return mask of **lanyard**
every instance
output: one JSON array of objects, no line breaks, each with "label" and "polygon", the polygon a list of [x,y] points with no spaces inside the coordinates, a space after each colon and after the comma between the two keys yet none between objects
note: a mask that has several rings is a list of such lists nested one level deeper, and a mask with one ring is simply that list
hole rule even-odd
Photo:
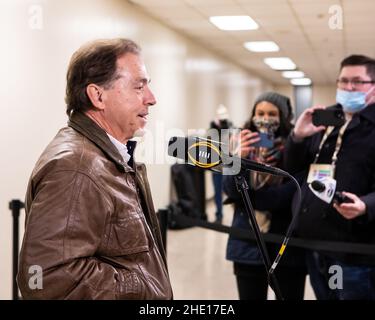
[{"label": "lanyard", "polygon": [[[345,122],[345,124],[340,128],[336,142],[335,150],[332,157],[332,164],[331,162],[333,173],[335,172],[335,167],[338,157],[337,159],[338,152],[339,152],[342,145],[342,143],[343,135],[351,119],[350,119]],[[324,135],[319,146],[318,152],[317,152],[313,163],[316,163],[319,157],[322,148],[328,137],[332,132],[335,128],[333,126],[329,126],[326,130]]]}]

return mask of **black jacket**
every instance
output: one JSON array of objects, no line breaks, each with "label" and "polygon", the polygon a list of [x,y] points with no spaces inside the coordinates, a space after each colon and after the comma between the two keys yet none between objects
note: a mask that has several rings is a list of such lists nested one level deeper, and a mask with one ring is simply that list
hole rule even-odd
[{"label": "black jacket", "polygon": [[[367,209],[366,215],[350,220],[345,219],[330,205],[317,198],[308,188],[306,180],[302,187],[302,208],[299,216],[296,233],[303,238],[364,243],[375,243],[375,103],[367,107],[359,113],[354,115],[344,134],[341,148],[338,154],[335,178],[337,182],[337,190],[350,192],[356,194],[365,202]],[[318,133],[300,143],[294,143],[290,136],[287,141],[284,156],[285,169],[291,173],[305,170],[306,176],[310,165],[313,161],[324,133]],[[339,128],[335,129],[329,136],[323,146],[317,163],[330,164],[335,147]],[[328,253],[339,261],[358,264],[375,264],[375,256],[362,256],[350,254],[342,254]]]},{"label": "black jacket", "polygon": [[[254,209],[258,210],[271,212],[271,223],[269,232],[276,234],[285,235],[292,218],[291,204],[296,187],[292,181],[288,180],[279,185],[266,186],[260,189],[256,190],[249,189],[249,195]],[[260,253],[255,242],[251,242],[238,239],[234,236],[229,236],[226,254],[227,259],[238,263],[258,265],[263,263]],[[233,227],[249,230],[253,229],[250,225],[248,216],[245,210],[242,198],[236,187],[234,176],[224,176],[223,183],[223,188],[230,200],[234,205],[234,214],[232,224]],[[288,246],[286,251],[279,265],[291,267],[304,267],[304,250]],[[272,263],[278,252],[281,244],[267,243],[267,249]]]}]

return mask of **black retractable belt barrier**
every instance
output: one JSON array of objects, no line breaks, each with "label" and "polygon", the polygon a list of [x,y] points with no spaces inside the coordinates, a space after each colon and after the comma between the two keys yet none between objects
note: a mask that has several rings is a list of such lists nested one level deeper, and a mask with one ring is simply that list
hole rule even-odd
[{"label": "black retractable belt barrier", "polygon": [[20,210],[24,208],[24,203],[17,199],[9,201],[9,208],[12,212],[13,222],[13,258],[12,262],[13,266],[12,281],[12,296],[13,300],[19,300],[18,291],[18,287],[16,279],[17,274],[18,270],[18,266],[19,244],[19,222]]},{"label": "black retractable belt barrier", "polygon": [[[371,244],[357,243],[333,241],[326,241],[314,240],[299,238],[290,238],[288,245],[290,246],[302,248],[310,250],[331,252],[346,253],[369,255],[375,255],[375,245]],[[202,220],[171,212],[170,214],[173,215],[175,220],[181,223],[188,224],[192,226],[196,226],[232,235],[241,240],[254,241],[255,237],[251,230],[210,223]],[[269,243],[274,243],[281,244],[284,239],[283,235],[268,233],[262,235],[265,241]]]},{"label": "black retractable belt barrier", "polygon": [[[254,241],[256,236],[248,230],[208,222],[202,219],[192,218],[182,214],[179,214],[169,208],[165,209],[159,209],[158,214],[163,244],[167,254],[166,246],[168,225],[168,219],[171,215],[176,222],[192,226],[196,226],[215,231],[232,235],[241,240]],[[288,243],[290,246],[319,251],[326,251],[342,253],[349,253],[369,255],[375,255],[375,245],[357,243],[325,241],[312,240],[299,238],[291,238]],[[24,203],[16,199],[9,202],[9,208],[12,212],[13,222],[13,268],[12,281],[13,287],[12,294],[13,300],[19,300],[18,287],[16,279],[18,268],[19,242],[19,222],[20,210],[24,208]],[[265,232],[262,236],[266,242],[279,244],[283,242],[284,236]]]}]

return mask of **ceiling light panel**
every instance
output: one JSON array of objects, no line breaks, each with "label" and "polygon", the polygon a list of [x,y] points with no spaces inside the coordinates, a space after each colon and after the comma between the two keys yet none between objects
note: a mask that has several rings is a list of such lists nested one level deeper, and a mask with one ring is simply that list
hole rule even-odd
[{"label": "ceiling light panel", "polygon": [[305,85],[303,86],[311,85],[312,82],[311,79],[307,78],[297,78],[295,79],[291,79],[291,84],[296,86],[300,86]]},{"label": "ceiling light panel", "polygon": [[275,42],[271,41],[253,41],[251,42],[246,42],[244,43],[244,47],[248,50],[254,52],[274,52],[279,51],[279,47]]},{"label": "ceiling light panel", "polygon": [[285,78],[291,79],[296,78],[301,78],[305,77],[305,76],[304,72],[300,71],[284,71],[283,73],[282,71],[282,76]]},{"label": "ceiling light panel", "polygon": [[254,30],[259,28],[258,24],[249,16],[210,16],[209,21],[221,30],[230,31],[250,30]]},{"label": "ceiling light panel", "polygon": [[284,57],[273,57],[271,58],[265,58],[264,61],[268,66],[275,70],[292,70],[296,69],[296,65],[295,64],[290,58]]}]

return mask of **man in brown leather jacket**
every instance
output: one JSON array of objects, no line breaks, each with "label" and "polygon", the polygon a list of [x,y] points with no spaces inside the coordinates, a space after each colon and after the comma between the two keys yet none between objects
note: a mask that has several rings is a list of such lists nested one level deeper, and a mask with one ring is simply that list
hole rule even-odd
[{"label": "man in brown leather jacket", "polygon": [[158,222],[153,205],[144,165],[135,163],[133,156],[135,142],[130,141],[136,131],[142,130],[147,121],[148,109],[156,103],[154,96],[149,87],[149,78],[138,47],[134,42],[124,39],[93,41],[79,49],[72,57],[67,74],[66,102],[69,119],[67,127],[61,129],[40,157],[31,175],[26,196],[26,224],[19,266],[18,283],[24,299],[172,299],[172,292]]}]

